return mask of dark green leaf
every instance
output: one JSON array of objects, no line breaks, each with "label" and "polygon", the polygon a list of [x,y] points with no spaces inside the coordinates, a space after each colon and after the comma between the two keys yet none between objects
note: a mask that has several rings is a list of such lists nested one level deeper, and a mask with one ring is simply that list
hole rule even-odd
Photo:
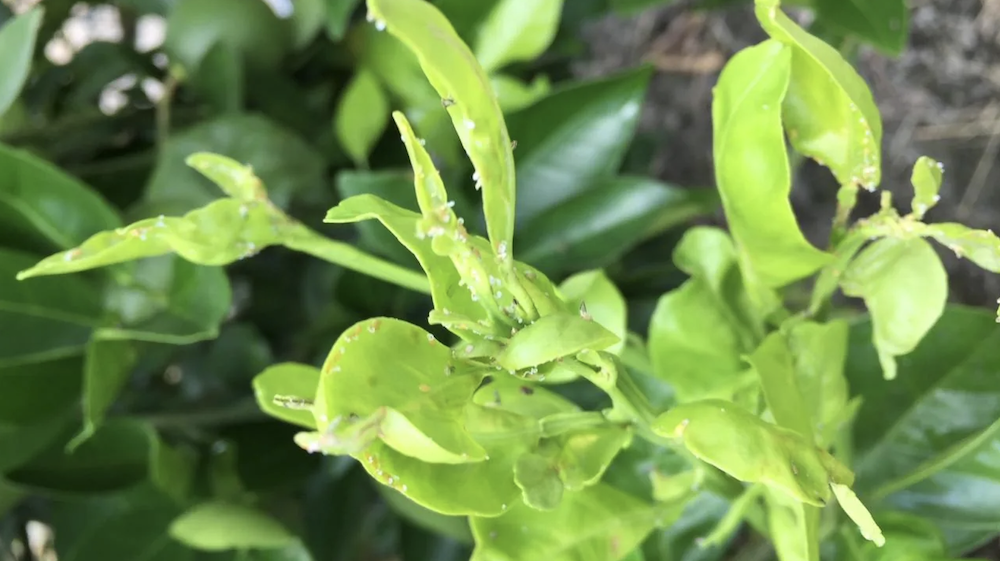
[{"label": "dark green leaf", "polygon": [[[155,433],[148,425],[132,420],[116,419],[104,423],[93,435],[69,453],[66,448],[66,440],[58,441],[28,463],[9,473],[8,477],[12,482],[41,491],[58,494],[85,494],[104,493],[130,488],[151,477],[173,491],[181,490],[190,476],[190,470],[180,469],[184,462],[174,462],[175,457],[165,450]],[[162,462],[170,462],[171,473],[164,472]]]},{"label": "dark green leaf", "polygon": [[811,274],[829,261],[829,255],[815,248],[806,240],[798,226],[789,199],[791,178],[782,125],[781,106],[790,78],[792,50],[773,39],[756,46],[744,49],[727,63],[716,87],[713,103],[714,159],[716,178],[731,231],[737,247],[763,286],[777,288]]},{"label": "dark green leaf", "polygon": [[[557,91],[509,117],[509,128],[512,138],[517,141],[518,229],[525,228],[539,218],[544,222],[544,213],[592,188],[601,180],[610,178],[618,169],[634,132],[650,74],[648,69],[640,69],[602,80],[572,86]],[[571,167],[565,162],[575,162]]]},{"label": "dark green leaf", "polygon": [[94,233],[122,225],[116,213],[102,198],[83,184],[60,171],[55,166],[24,151],[0,145],[0,233],[22,242],[21,236],[44,241],[46,248],[67,249],[76,246]]},{"label": "dark green leaf", "polygon": [[214,44],[208,51],[191,77],[191,84],[193,89],[204,97],[216,112],[223,114],[231,114],[238,113],[244,105],[244,90],[245,78],[243,65],[239,53],[233,45],[222,42]]},{"label": "dark green leaf", "polygon": [[[581,269],[603,267],[612,263],[640,242],[700,215],[711,213],[717,208],[718,198],[714,192],[706,189],[683,189],[646,178],[632,177],[617,177],[598,181],[588,190],[567,201],[561,201],[546,214],[527,225],[518,233],[519,259],[533,264],[554,276]],[[575,173],[586,165],[582,164],[568,167],[560,165],[558,173]],[[553,183],[546,183],[545,196],[562,181],[552,177]],[[572,183],[574,190],[580,190],[580,184]],[[580,161],[575,156],[564,161]]]},{"label": "dark green leaf", "polygon": [[[417,204],[414,194],[412,173],[405,172],[383,171],[361,172],[346,169],[337,175],[336,184],[337,190],[342,199],[365,194],[374,195],[406,210],[417,211]],[[390,258],[399,263],[412,263],[413,255],[391,232],[381,225],[370,221],[356,223],[362,242],[376,252]]]},{"label": "dark green leaf", "polygon": [[[279,207],[286,208],[294,195],[326,185],[323,160],[314,148],[291,132],[258,115],[239,114],[202,122],[195,126],[171,135],[158,159],[145,195],[149,201],[178,204],[187,211],[210,203],[218,198],[219,189],[185,162],[194,153],[207,152],[221,154],[252,167],[253,173],[267,185],[270,198]],[[261,3],[261,0],[248,0],[247,4]],[[242,5],[243,0],[236,0]]]},{"label": "dark green leaf", "polygon": [[522,82],[516,78],[502,74],[496,74],[490,77],[491,83],[501,108],[505,114],[517,111],[531,105],[548,94],[551,86],[546,76],[538,76],[529,84]]},{"label": "dark green leaf", "polygon": [[343,38],[351,16],[356,7],[360,2],[360,0],[320,0],[326,3],[326,30],[329,37],[335,41]]},{"label": "dark green leaf", "polygon": [[[29,425],[22,426],[5,423],[0,423],[0,472],[5,472],[18,467],[31,460],[60,438],[68,429],[73,416],[64,411]],[[40,394],[35,393],[36,400]],[[75,412],[70,408],[69,413]]]},{"label": "dark green leaf", "polygon": [[[164,48],[171,57],[189,70],[197,68],[211,47],[220,43],[228,45],[241,54],[252,64],[268,67],[277,66],[292,43],[294,30],[291,21],[279,19],[264,0],[215,0],[207,3],[200,0],[180,0],[171,8],[167,23],[167,32]],[[233,17],[239,17],[240,25],[232,25]]]},{"label": "dark green leaf", "polygon": [[266,514],[256,509],[238,504],[214,501],[200,504],[188,510],[170,524],[169,533],[171,537],[193,548],[210,551],[221,551],[233,549],[272,549],[285,547],[294,543],[295,539],[281,524]]},{"label": "dark green leaf", "polygon": [[91,332],[101,323],[100,294],[83,278],[48,278],[22,282],[16,280],[17,269],[29,267],[38,259],[30,254],[0,249],[0,331],[6,335],[0,338],[0,366],[39,362],[82,354]]},{"label": "dark green leaf", "polygon": [[117,326],[101,328],[102,337],[110,339],[128,339],[181,345],[216,337],[221,324],[230,310],[232,295],[226,274],[221,268],[196,265],[173,255],[137,261],[132,276],[109,293],[108,306],[115,311],[120,322]]},{"label": "dark green leaf", "polygon": [[113,403],[128,380],[132,368],[137,358],[136,350],[130,341],[102,340],[99,334],[87,346],[83,377],[83,430],[70,444],[71,448],[93,435],[103,420],[106,412]]},{"label": "dark green leaf", "polygon": [[946,534],[951,552],[960,552],[995,533],[998,522],[991,504],[1000,491],[997,468],[995,423],[1000,414],[997,397],[1000,387],[994,377],[982,375],[995,370],[999,361],[996,325],[992,314],[983,310],[950,306],[913,352],[899,359],[900,379],[890,382],[879,377],[880,366],[876,352],[869,343],[873,327],[869,321],[853,325],[847,369],[852,391],[864,397],[854,425],[858,487],[863,491],[879,495],[890,494],[886,500],[896,509],[912,512],[934,522]]},{"label": "dark green leaf", "polygon": [[46,422],[66,411],[74,408],[79,402],[82,386],[83,359],[76,355],[39,362],[33,362],[0,368],[0,386],[3,390],[0,394],[0,423],[20,426]]},{"label": "dark green leaf", "polygon": [[870,43],[883,52],[892,55],[899,55],[906,46],[909,28],[909,8],[905,0],[814,0],[817,13],[824,23],[854,34]]},{"label": "dark green leaf", "polygon": [[19,94],[23,85],[28,77],[32,58],[35,48],[35,39],[42,21],[44,11],[42,6],[38,6],[17,16],[12,20],[4,24],[0,31],[0,52],[2,56],[0,62],[0,117],[7,111]]},{"label": "dark green leaf", "polygon": [[165,497],[146,486],[138,490],[124,494],[105,496],[84,500],[62,500],[54,502],[51,511],[51,523],[58,533],[55,539],[55,547],[60,559],[83,561],[102,559],[141,559],[151,561],[195,561],[192,551],[169,538],[166,531],[170,522],[181,510]]}]

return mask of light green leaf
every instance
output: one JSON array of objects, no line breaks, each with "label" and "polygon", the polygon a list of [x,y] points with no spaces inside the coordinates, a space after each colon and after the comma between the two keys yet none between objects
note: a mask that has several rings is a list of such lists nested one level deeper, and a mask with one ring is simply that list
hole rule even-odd
[{"label": "light green leaf", "polygon": [[873,337],[886,380],[894,379],[896,375],[895,357],[911,352],[943,313],[947,298],[947,275],[937,255],[929,244],[921,239],[903,240],[887,238],[877,241],[863,250],[852,262],[841,278],[841,287],[845,294],[863,298],[871,314],[875,326]]},{"label": "light green leaf", "polygon": [[672,385],[679,401],[690,401],[707,397],[729,397],[742,382],[746,369],[741,358],[743,354],[752,350],[744,327],[732,321],[732,316],[726,305],[712,290],[706,281],[695,278],[687,281],[679,288],[664,294],[659,300],[651,318],[649,333],[649,350],[654,374]]},{"label": "light green leaf", "polygon": [[492,72],[510,63],[533,60],[543,53],[551,43],[558,29],[563,0],[500,0],[492,9],[486,19],[480,27],[474,49],[476,57],[487,73]]},{"label": "light green leaf", "polygon": [[502,353],[496,357],[497,364],[510,371],[515,371],[540,365],[567,356],[573,355],[585,349],[600,350],[605,349],[619,342],[619,338],[613,333],[596,322],[579,314],[555,313],[541,318],[513,335]]},{"label": "light green leaf", "polygon": [[341,97],[334,115],[334,127],[338,140],[357,165],[367,166],[368,157],[375,144],[385,131],[388,121],[390,106],[373,72],[361,68],[351,79]]},{"label": "light green leaf", "polygon": [[88,438],[92,436],[103,421],[106,412],[116,399],[128,380],[137,357],[136,350],[131,342],[127,341],[102,340],[99,331],[88,345],[84,364],[83,401],[83,429],[70,443],[70,449],[74,448]]},{"label": "light green leaf", "polygon": [[209,551],[222,551],[234,549],[267,549],[284,547],[294,543],[295,537],[278,522],[266,514],[256,509],[242,505],[217,501],[196,505],[170,523],[169,532],[171,537],[193,548]]},{"label": "light green leaf", "polygon": [[914,215],[919,219],[923,218],[927,211],[936,205],[940,198],[938,194],[943,180],[943,166],[938,162],[926,156],[921,156],[915,164],[911,176],[911,183],[914,189],[914,196],[911,204]]},{"label": "light green leaf", "polygon": [[880,158],[882,127],[880,114],[865,82],[837,50],[802,29],[779,9],[776,1],[758,2],[756,11],[758,19],[771,37],[789,45],[791,52],[791,70],[787,93],[782,106],[783,116],[790,140],[797,151],[829,167],[841,185],[855,187],[860,185],[871,191],[879,184],[881,176]]},{"label": "light green leaf", "polygon": [[584,305],[588,313],[597,322],[619,338],[618,342],[605,350],[620,355],[624,347],[627,334],[627,315],[626,302],[620,291],[602,270],[592,270],[579,273],[568,278],[560,284],[559,290],[563,297],[572,308],[577,309]]},{"label": "light green leaf", "polygon": [[814,0],[817,12],[823,23],[855,35],[868,42],[884,53],[891,55],[899,55],[906,46],[909,28],[909,7],[904,0],[880,0],[876,1],[856,0]]},{"label": "light green leaf", "polygon": [[812,430],[820,445],[830,444],[840,428],[839,423],[843,421],[843,416],[848,403],[848,387],[844,371],[848,348],[849,324],[843,320],[834,320],[822,324],[811,322],[797,323],[788,330],[787,341],[794,363],[795,378],[804,408],[812,420]]},{"label": "light green leaf", "polygon": [[526,505],[534,509],[550,511],[558,507],[562,499],[564,491],[564,484],[560,478],[558,469],[553,464],[553,459],[536,453],[528,453],[519,457],[514,466],[514,480],[522,492],[522,498]]},{"label": "light green leaf", "polygon": [[530,84],[524,83],[514,77],[502,74],[495,74],[490,77],[492,88],[504,113],[511,113],[529,106],[549,93],[551,86],[547,77],[543,75],[537,76]]},{"label": "light green leaf", "polygon": [[796,432],[811,442],[813,438],[812,424],[809,413],[804,406],[804,401],[797,382],[793,359],[786,337],[780,332],[772,332],[747,359],[753,367],[760,379],[762,389],[770,411],[778,425]]},{"label": "light green leaf", "polygon": [[954,252],[958,257],[966,257],[983,269],[995,273],[1000,273],[1000,239],[990,230],[975,230],[958,223],[936,223],[926,225],[926,234]]},{"label": "light green leaf", "polygon": [[467,545],[472,542],[472,536],[467,517],[441,515],[414,502],[401,493],[388,486],[380,485],[376,487],[380,495],[391,508],[404,519],[419,527]]},{"label": "light green leaf", "polygon": [[320,370],[308,365],[288,362],[271,366],[256,376],[253,381],[254,391],[259,407],[272,417],[310,429],[315,429],[316,425],[312,407],[320,381]]},{"label": "light green leaf", "polygon": [[186,158],[185,163],[191,168],[197,171],[217,185],[227,196],[245,202],[259,201],[267,199],[267,193],[262,182],[249,166],[241,165],[231,158],[207,152],[197,152]]},{"label": "light green leaf", "polygon": [[96,234],[77,247],[44,259],[33,267],[18,274],[18,280],[36,276],[70,273],[174,252],[190,262],[202,265],[224,265],[252,255],[270,245],[279,243],[281,230],[291,228],[288,220],[272,211],[270,205],[259,201],[245,202],[234,199],[221,199],[181,217],[165,217],[143,219],[123,228]]},{"label": "light green leaf", "polygon": [[[818,448],[797,432],[764,422],[732,402],[716,399],[708,399],[677,406],[660,416],[653,425],[654,431],[664,437],[682,439],[686,448],[696,456],[741,481],[764,484],[789,497],[810,505],[823,506],[831,496],[830,482],[849,484],[853,481],[853,474],[823,449]],[[742,446],[734,447],[725,443],[740,442]]]},{"label": "light green leaf", "polygon": [[19,240],[41,238],[47,247],[67,249],[77,245],[96,232],[121,226],[120,218],[109,204],[86,186],[49,163],[24,151],[0,145],[0,236]]},{"label": "light green leaf", "polygon": [[44,10],[43,6],[37,6],[19,15],[0,27],[0,52],[2,56],[0,62],[0,115],[4,114],[16,99],[28,77],[32,59],[35,49],[35,40],[43,18]]},{"label": "light green leaf", "polygon": [[430,281],[430,290],[436,309],[449,310],[466,317],[479,318],[482,314],[482,307],[473,301],[467,290],[456,290],[460,277],[448,258],[436,254],[431,247],[431,239],[418,237],[418,225],[421,218],[420,214],[405,209],[370,194],[365,194],[348,198],[335,207],[329,210],[324,221],[330,223],[349,223],[376,218],[417,258]]},{"label": "light green leaf", "polygon": [[670,520],[679,516],[680,511],[661,510],[607,485],[599,484],[582,491],[566,494],[558,508],[552,511],[539,511],[522,504],[513,505],[504,515],[493,518],[472,518],[472,528],[477,543],[473,561],[519,561],[523,559],[545,559],[551,561],[617,561],[622,559],[640,544],[658,523],[668,524]]},{"label": "light green leaf", "polygon": [[830,256],[809,244],[798,227],[789,199],[791,179],[782,126],[781,107],[790,78],[792,50],[776,41],[770,40],[757,46],[745,49],[732,58],[724,69],[715,90],[713,105],[714,157],[716,176],[730,228],[738,249],[765,287],[779,287],[809,275],[829,261]]},{"label": "light green leaf", "polygon": [[876,523],[867,509],[848,486],[843,485],[836,483],[831,483],[831,486],[841,507],[848,515],[859,527],[864,538],[871,541],[881,548],[885,543],[885,539],[880,528]]},{"label": "light green leaf", "polygon": [[510,139],[504,119],[486,74],[444,16],[432,4],[419,0],[368,0],[369,10],[377,25],[385,25],[390,33],[398,38],[416,55],[425,74],[446,105],[456,131],[482,185],[484,209],[490,241],[496,249],[502,246],[507,249],[496,253],[510,255],[513,239],[515,195],[514,182],[514,163]]},{"label": "light green leaf", "polygon": [[464,425],[464,410],[482,379],[482,373],[454,361],[448,347],[436,341],[432,335],[416,326],[391,318],[378,318],[356,323],[337,340],[323,366],[318,395],[322,402],[313,409],[321,434],[325,427],[352,423],[352,419],[380,414],[384,416],[379,422],[378,435],[388,446],[408,456],[432,463],[462,463],[483,461],[487,456],[485,450],[469,435]]},{"label": "light green leaf", "polygon": [[490,458],[479,462],[455,464],[428,463],[405,455],[378,441],[356,457],[370,475],[378,481],[395,489],[422,506],[443,514],[456,515],[498,516],[515,504],[521,494],[513,479],[514,460],[538,441],[537,420],[492,407],[469,406],[466,410],[466,426],[475,439],[482,443]]},{"label": "light green leaf", "polygon": [[[641,68],[604,79],[575,84],[561,88],[526,108],[509,116],[508,123],[511,137],[517,141],[517,208],[518,230],[530,227],[538,228],[551,218],[548,211],[589,191],[616,191],[623,188],[609,181],[619,169],[634,133],[650,76],[649,68]],[[604,205],[612,204],[614,198],[602,198]],[[564,162],[574,162],[574,166],[566,166]],[[565,219],[563,228],[572,223]]]}]

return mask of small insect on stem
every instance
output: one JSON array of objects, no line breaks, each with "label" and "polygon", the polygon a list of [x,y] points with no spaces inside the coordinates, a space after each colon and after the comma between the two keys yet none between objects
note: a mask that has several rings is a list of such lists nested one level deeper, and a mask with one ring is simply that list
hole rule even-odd
[{"label": "small insect on stem", "polygon": [[454,99],[450,97],[444,97],[446,98],[442,98],[441,102],[443,107],[446,108],[452,106],[456,103]]},{"label": "small insect on stem", "polygon": [[274,404],[285,408],[297,410],[303,410],[310,409],[313,405],[313,401],[303,398],[295,396],[276,395],[273,399]]}]

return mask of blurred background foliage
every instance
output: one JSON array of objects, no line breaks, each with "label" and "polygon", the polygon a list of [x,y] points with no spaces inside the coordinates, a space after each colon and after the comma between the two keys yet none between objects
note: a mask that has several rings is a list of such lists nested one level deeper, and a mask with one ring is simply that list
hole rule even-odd
[{"label": "blurred background foliage", "polygon": [[[466,521],[430,513],[372,482],[354,462],[305,454],[291,442],[295,428],[266,418],[258,409],[250,384],[253,376],[279,361],[319,364],[340,332],[364,317],[387,315],[425,324],[429,298],[279,247],[221,269],[193,265],[171,255],[88,273],[16,282],[13,276],[46,255],[75,246],[92,233],[150,216],[182,214],[219,197],[215,187],[183,163],[193,151],[213,151],[252,165],[278,206],[311,227],[396,262],[413,266],[410,255],[376,224],[337,227],[321,224],[325,211],[346,196],[368,192],[415,209],[407,157],[388,120],[390,110],[403,110],[428,145],[463,216],[480,218],[470,229],[483,231],[475,180],[441,104],[408,51],[366,21],[358,0],[3,0],[0,11],[0,286],[0,559],[52,558],[53,543],[40,528],[56,528],[55,550],[61,560],[465,560],[472,549]],[[487,69],[505,113],[517,160],[517,256],[559,281],[578,271],[602,267],[628,300],[630,331],[644,333],[658,297],[687,278],[668,259],[686,224],[718,220],[718,196],[710,184],[673,185],[649,176],[650,163],[660,146],[657,135],[635,133],[654,67],[640,63],[594,79],[578,79],[573,66],[588,54],[583,28],[609,13],[634,16],[652,8],[691,12],[728,9],[748,1],[554,0],[434,0]],[[797,0],[814,33],[852,53],[860,43],[892,56],[906,44],[908,17],[904,2],[879,2],[875,18],[861,4],[831,0]],[[725,547],[701,548],[696,544],[724,515],[729,503],[705,492],[678,523],[651,536],[643,550],[648,561],[723,559]],[[641,443],[624,452],[609,475],[619,487],[649,494],[648,472],[654,465],[669,473],[674,458]],[[230,543],[210,543],[200,552],[170,538],[170,525],[185,511],[185,523],[211,531],[231,525],[256,529],[236,546],[260,549],[233,552]],[[568,389],[581,404],[601,397],[584,386]],[[669,398],[669,389],[652,382],[647,391],[661,405]],[[236,511],[218,505],[224,500],[248,506]]]}]

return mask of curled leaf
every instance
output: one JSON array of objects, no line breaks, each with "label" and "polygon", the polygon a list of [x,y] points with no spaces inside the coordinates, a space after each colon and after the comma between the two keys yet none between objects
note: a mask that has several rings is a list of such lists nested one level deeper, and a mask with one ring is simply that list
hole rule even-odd
[{"label": "curled leaf", "polygon": [[828,453],[794,431],[767,423],[731,402],[715,399],[708,399],[676,406],[656,419],[652,430],[665,437],[681,439],[688,450],[701,459],[742,481],[764,484],[794,499],[814,506],[823,506],[831,496],[830,482],[849,484],[853,482],[853,474]]}]

